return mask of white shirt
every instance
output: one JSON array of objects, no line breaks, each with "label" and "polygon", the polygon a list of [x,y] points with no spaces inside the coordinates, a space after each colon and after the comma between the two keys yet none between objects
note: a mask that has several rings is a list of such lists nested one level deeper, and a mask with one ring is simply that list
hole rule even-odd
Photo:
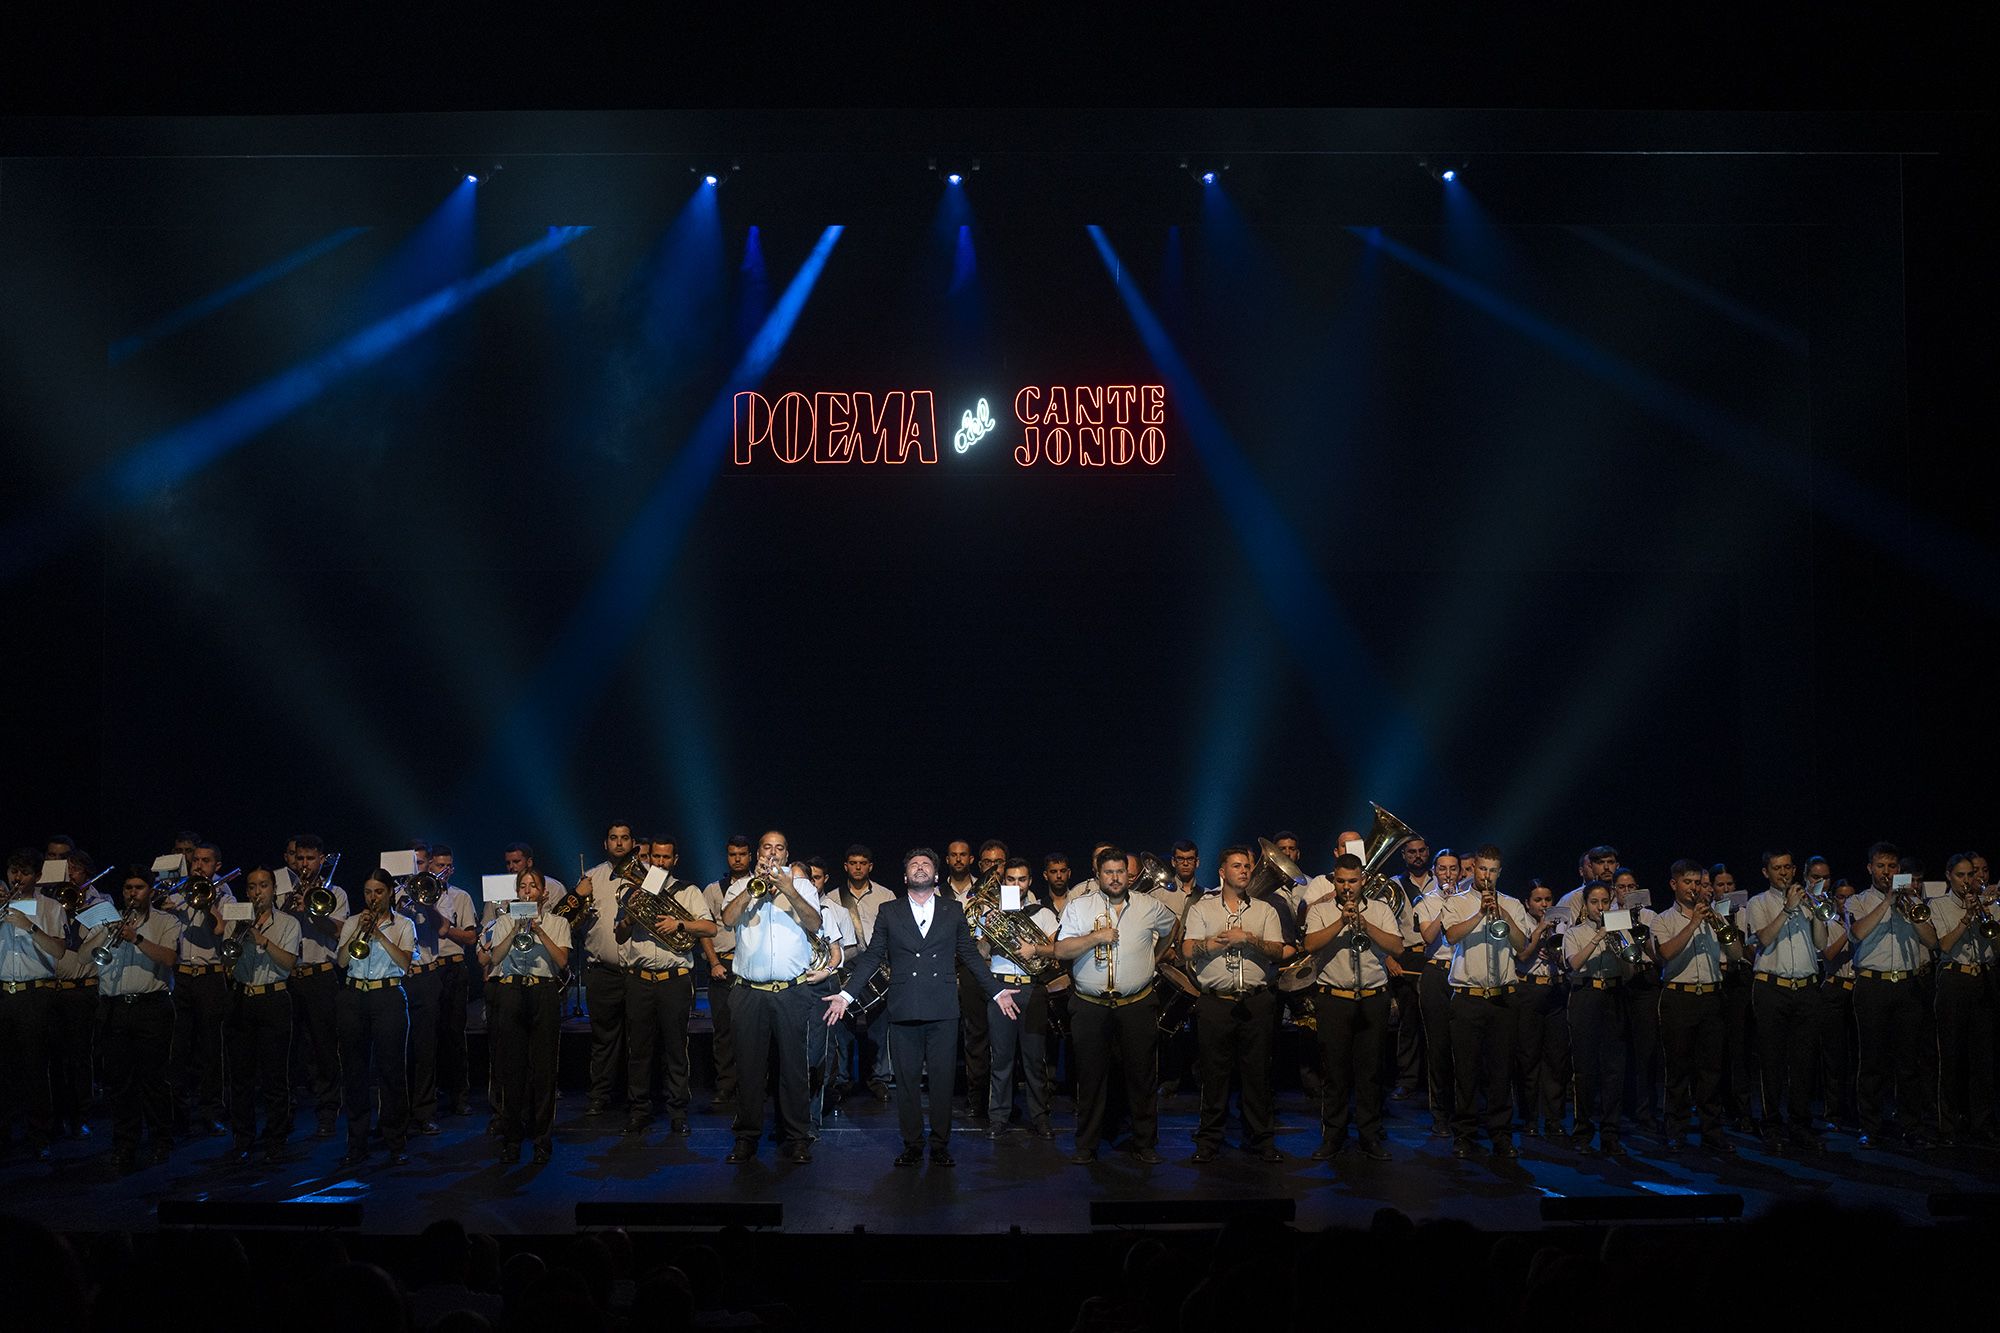
[{"label": "white shirt", "polygon": [[1148,891],[1150,895],[1171,911],[1178,921],[1183,919],[1191,904],[1201,896],[1200,886],[1194,886],[1191,892],[1184,890],[1177,880],[1168,886]]},{"label": "white shirt", "polygon": [[921,937],[927,938],[935,913],[937,896],[935,892],[923,894],[910,893],[908,900],[916,926]]},{"label": "white shirt", "polygon": [[835,901],[823,898],[818,906],[821,917],[821,927],[818,933],[823,938],[840,945],[843,958],[852,957],[857,947],[857,938],[853,920],[847,909]]},{"label": "white shirt", "polygon": [[[1517,973],[1523,977],[1544,977],[1557,978],[1561,976],[1562,939],[1568,928],[1567,918],[1552,906],[1544,917],[1555,916],[1555,922],[1543,936],[1541,946],[1524,959],[1516,958]],[[1529,922],[1523,932],[1531,937],[1542,923],[1534,919],[1530,913]]]},{"label": "white shirt", "polygon": [[1114,912],[1109,897],[1094,889],[1087,894],[1070,896],[1058,925],[1060,939],[1086,935],[1097,929],[1100,918],[1111,918],[1117,930],[1110,971],[1096,959],[1096,948],[1088,949],[1071,961],[1071,972],[1078,990],[1085,995],[1102,995],[1108,991],[1107,980],[1116,980],[1116,994],[1134,994],[1152,983],[1155,975],[1155,961],[1159,945],[1171,935],[1176,923],[1171,911],[1147,894],[1136,897],[1127,892],[1123,911]]},{"label": "white shirt", "polygon": [[[545,910],[553,911],[570,892],[565,885],[554,877],[544,875],[543,880],[544,895],[542,901]],[[481,903],[479,921],[482,934],[487,926],[500,916],[505,915],[509,900]]]},{"label": "white shirt", "polygon": [[[1800,910],[1787,913],[1786,894],[1773,887],[1752,896],[1741,913],[1741,924],[1746,944],[1756,946],[1755,971],[1789,979],[1817,977],[1823,932],[1817,928],[1819,924],[1802,905]],[[1769,946],[1761,943],[1761,932],[1780,917],[1786,918],[1775,940]]]},{"label": "white shirt", "polygon": [[[1224,892],[1204,895],[1189,906],[1184,926],[1184,938],[1197,942],[1206,940],[1237,924],[1262,941],[1282,944],[1285,932],[1277,908],[1266,900],[1252,898],[1244,904],[1240,913],[1231,914]],[[1206,954],[1198,946],[1192,960],[1195,982],[1202,991],[1231,994],[1270,984],[1274,980],[1278,963],[1260,950],[1249,949],[1242,945],[1228,945]]]},{"label": "white shirt", "polygon": [[[1317,978],[1320,983],[1344,990],[1377,988],[1387,984],[1388,976],[1383,960],[1385,955],[1373,938],[1362,930],[1347,931],[1346,917],[1336,901],[1326,901],[1309,908],[1305,926],[1306,934],[1311,935],[1330,926],[1339,926],[1345,933],[1338,935],[1322,954],[1323,962]],[[1362,905],[1361,920],[1389,934],[1400,934],[1395,914],[1388,904],[1372,900]],[[1354,945],[1357,940],[1363,946],[1357,951]]]},{"label": "white shirt", "polygon": [[[126,943],[121,940],[115,945],[111,961],[99,969],[99,995],[108,996],[165,992],[171,989],[171,965],[157,963],[142,952],[136,942]],[[152,909],[138,927],[139,938],[170,951],[176,951],[183,925],[177,917],[163,910]],[[123,929],[121,924],[106,929]]]},{"label": "white shirt", "polygon": [[[345,965],[346,975],[351,980],[380,980],[405,976],[405,970],[378,941],[371,939],[371,948],[366,958],[358,959],[350,958],[345,951],[347,944],[359,935],[364,915],[355,915],[343,924],[340,940],[339,962]],[[390,911],[382,923],[382,937],[407,952],[414,952],[415,937],[412,923],[402,914]]]},{"label": "white shirt", "polygon": [[735,931],[723,924],[723,908],[728,897],[739,885],[746,884],[749,877],[748,873],[725,881],[721,880],[711,883],[703,889],[703,895],[710,909],[711,917],[718,925],[718,932],[711,943],[718,956],[731,955],[735,949]]},{"label": "white shirt", "polygon": [[[1693,985],[1719,985],[1724,952],[1711,924],[1704,922],[1677,956],[1660,964],[1662,982]],[[1677,904],[1656,916],[1652,929],[1656,950],[1677,937],[1686,929],[1689,915]]]},{"label": "white shirt", "polygon": [[1395,912],[1402,932],[1406,949],[1421,949],[1422,937],[1417,923],[1416,905],[1436,884],[1435,877],[1427,875],[1420,880],[1407,873],[1391,878],[1399,891],[1400,901]]},{"label": "white shirt", "polygon": [[[179,961],[182,965],[199,966],[221,963],[218,947],[222,937],[208,912],[196,910],[179,892],[166,897],[166,909],[180,917],[182,925]],[[212,903],[217,916],[222,903],[236,901],[230,885],[218,885]]]},{"label": "white shirt", "polygon": [[[1022,908],[1022,913],[1053,942],[1061,924],[1056,914],[1047,907]],[[1016,966],[1004,953],[997,951],[991,957],[991,970],[995,976],[1023,981],[1029,980],[1029,975]]]},{"label": "white shirt", "polygon": [[[780,892],[747,905],[737,920],[735,970],[737,977],[747,981],[763,983],[794,980],[809,968],[812,955],[809,934],[793,915],[789,900]],[[794,876],[792,885],[806,905],[818,908],[818,896],[810,879]],[[725,906],[748,893],[749,876],[733,884],[724,899]]]},{"label": "white shirt", "polygon": [[[291,914],[301,927],[300,952],[297,959],[300,966],[309,966],[332,961],[335,953],[312,934],[311,917],[302,909]],[[337,941],[350,912],[348,898],[343,888],[329,883],[327,887],[333,895],[334,907],[327,920]]]},{"label": "white shirt", "polygon": [[615,936],[617,908],[625,882],[615,879],[608,861],[599,863],[588,871],[585,882],[579,884],[578,892],[583,893],[587,886],[591,899],[591,906],[582,919],[589,922],[584,935],[584,947],[591,960],[613,967],[620,966],[620,946]]},{"label": "white shirt", "polygon": [[[454,929],[466,930],[474,927],[476,915],[470,894],[454,886],[448,886],[435,906],[445,924]],[[436,951],[440,958],[463,957],[466,952],[465,946],[440,933]]]},{"label": "white shirt", "polygon": [[[661,971],[673,968],[693,968],[700,947],[697,940],[688,952],[679,952],[668,948],[655,936],[635,925],[629,938],[620,947],[619,960],[623,965],[651,971]],[[699,888],[685,882],[673,881],[661,890],[662,895],[671,894],[683,915],[696,920],[712,920],[705,897]],[[646,892],[642,888],[634,893]]]},{"label": "white shirt", "polygon": [[839,889],[822,900],[836,902],[847,909],[852,918],[857,939],[862,947],[871,944],[879,911],[895,900],[895,894],[885,887],[870,880],[859,894],[853,893],[850,885],[843,881]]},{"label": "white shirt", "polygon": [[[14,904],[9,904],[0,918],[0,981],[15,982],[54,979],[55,960],[41,949],[20,912],[14,911]],[[38,888],[32,895],[14,901],[27,909],[37,928],[45,934],[58,939],[63,938],[64,913],[59,903],[45,896]]]},{"label": "white shirt", "polygon": [[[1943,961],[1961,965],[1991,965],[1995,960],[1995,950],[1978,933],[1976,920],[1974,925],[1964,930],[1952,950],[1942,956]],[[1949,934],[1969,915],[1957,893],[1948,893],[1942,897],[1930,900],[1933,927],[1940,939]]]},{"label": "white shirt", "polygon": [[[1516,983],[1519,979],[1515,965],[1514,948],[1506,936],[1494,941],[1482,924],[1468,931],[1452,948],[1448,981],[1451,986],[1489,989]],[[1445,905],[1440,918],[1447,929],[1482,915],[1481,896],[1475,889],[1454,895]],[[1509,894],[1496,892],[1496,908],[1524,934],[1532,934],[1533,925],[1523,904]]]},{"label": "white shirt", "polygon": [[[63,937],[69,946],[62,957],[55,960],[54,973],[58,980],[82,980],[97,976],[98,970],[93,951],[108,938],[113,926],[103,926],[86,931],[78,928],[74,937],[75,943],[70,943],[72,936],[66,933]],[[110,901],[107,895],[93,887],[85,896],[83,907],[86,911],[96,904]],[[69,930],[73,922],[65,920],[65,931]]]},{"label": "white shirt", "polygon": [[1858,969],[1887,972],[1898,971],[1913,971],[1919,967],[1929,951],[1917,936],[1916,927],[1892,904],[1883,915],[1872,934],[1863,939],[1854,931],[1855,924],[1882,903],[1885,895],[1871,887],[1854,893],[1847,901],[1847,929],[1856,940],[1852,961]]},{"label": "white shirt", "polygon": [[[491,922],[482,930],[482,942],[495,955],[491,975],[552,978],[558,975],[548,948],[530,929],[533,918],[502,915]],[[573,939],[570,921],[545,909],[539,918],[542,932],[558,947],[568,951]],[[529,930],[530,948],[518,950],[513,947],[516,933]]]},{"label": "white shirt", "polygon": [[[234,968],[234,979],[241,985],[268,985],[288,978],[291,968],[281,968],[266,949],[259,946],[251,935],[251,922],[236,923],[243,951]],[[273,911],[270,926],[263,932],[271,944],[297,958],[301,932],[297,921],[283,911]]]},{"label": "white shirt", "polygon": [[[1448,893],[1441,884],[1430,890],[1418,901],[1415,911],[1416,920],[1420,924],[1441,921],[1446,905],[1467,891],[1458,886],[1464,882],[1460,881]],[[1426,963],[1445,962],[1452,957],[1453,949],[1441,928],[1434,943],[1426,952]]]},{"label": "white shirt", "polygon": [[1610,942],[1614,934],[1585,920],[1580,920],[1568,927],[1563,936],[1564,963],[1575,976],[1588,979],[1625,978],[1631,973],[1632,965],[1624,962],[1613,950]]}]

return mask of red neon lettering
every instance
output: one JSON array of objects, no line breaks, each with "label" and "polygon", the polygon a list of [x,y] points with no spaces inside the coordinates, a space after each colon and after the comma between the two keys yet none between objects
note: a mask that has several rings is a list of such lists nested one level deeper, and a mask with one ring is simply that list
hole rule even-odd
[{"label": "red neon lettering", "polygon": [[1112,385],[1106,387],[1104,391],[1105,400],[1111,407],[1114,423],[1121,425],[1128,424],[1131,419],[1131,411],[1137,397],[1137,390],[1135,386],[1127,385]]},{"label": "red neon lettering", "polygon": [[1039,388],[1031,385],[1021,388],[1016,395],[1014,409],[1017,419],[1025,426],[1037,425],[1040,420],[1040,412],[1039,403],[1041,392]]},{"label": "red neon lettering", "polygon": [[905,407],[903,391],[893,391],[884,395],[881,407],[878,413],[872,394],[856,392],[854,396],[856,428],[859,432],[858,459],[865,464],[878,463],[894,440],[900,438]]},{"label": "red neon lettering", "polygon": [[1135,446],[1133,433],[1128,427],[1114,426],[1109,429],[1108,462],[1113,466],[1126,466],[1132,461]]},{"label": "red neon lettering", "polygon": [[1077,431],[1077,460],[1080,466],[1104,466],[1106,462],[1106,452],[1105,429],[1101,426],[1078,426]]},{"label": "red neon lettering", "polygon": [[1074,407],[1075,423],[1079,426],[1094,426],[1103,424],[1103,388],[1091,386],[1076,386]]},{"label": "red neon lettering", "polygon": [[1023,428],[1021,441],[1013,451],[1013,456],[1017,464],[1024,467],[1031,466],[1037,461],[1040,450],[1040,427],[1028,425]]},{"label": "red neon lettering", "polygon": [[813,441],[813,460],[817,463],[846,463],[852,461],[855,438],[850,394],[837,392],[820,392],[815,395],[814,409],[821,426]]},{"label": "red neon lettering", "polygon": [[1160,426],[1164,424],[1164,411],[1165,391],[1163,386],[1149,385],[1140,387],[1139,417],[1141,425],[1152,426]]},{"label": "red neon lettering", "polygon": [[938,446],[933,393],[929,390],[915,390],[908,393],[908,406],[892,452],[885,457],[888,463],[900,464],[908,460],[911,451],[915,449],[917,461],[928,464],[936,464]]},{"label": "red neon lettering", "polygon": [[772,450],[779,460],[789,464],[803,461],[811,451],[815,422],[811,401],[800,392],[786,392],[772,407]]},{"label": "red neon lettering", "polygon": [[755,444],[768,442],[771,412],[770,405],[761,395],[753,391],[743,391],[735,394],[733,444],[734,460],[737,465],[749,464]]},{"label": "red neon lettering", "polygon": [[1163,430],[1158,427],[1146,427],[1141,433],[1138,444],[1139,457],[1148,465],[1157,465],[1164,456],[1166,442]]},{"label": "red neon lettering", "polygon": [[1068,425],[1072,422],[1068,392],[1063,386],[1055,385],[1048,388],[1048,405],[1043,417],[1044,423],[1050,425]]},{"label": "red neon lettering", "polygon": [[1058,466],[1067,465],[1070,461],[1072,449],[1072,440],[1069,430],[1059,426],[1050,429],[1047,434],[1045,447],[1048,461]]}]

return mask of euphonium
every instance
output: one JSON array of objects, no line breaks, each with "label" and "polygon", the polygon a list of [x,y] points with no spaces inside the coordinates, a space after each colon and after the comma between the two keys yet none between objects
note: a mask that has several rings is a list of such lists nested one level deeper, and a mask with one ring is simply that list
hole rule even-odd
[{"label": "euphonium", "polygon": [[[1061,964],[1054,958],[1052,943],[1025,911],[1007,912],[1000,905],[998,878],[996,874],[983,880],[966,899],[964,906],[969,922],[1002,955],[1037,982],[1045,982],[1061,970]],[[1037,946],[1038,954],[1033,960],[1023,956],[1019,947],[1025,943]]]},{"label": "euphonium", "polygon": [[120,922],[120,929],[91,951],[93,962],[100,968],[109,967],[115,958],[117,949],[124,943],[121,938],[123,926],[128,923],[136,925],[143,924],[147,914],[147,907],[129,908]]},{"label": "euphonium", "polygon": [[620,909],[620,919],[643,930],[661,946],[678,953],[689,953],[695,946],[695,938],[685,931],[681,924],[692,919],[680,905],[672,892],[664,890],[657,894],[637,890],[628,892]]}]

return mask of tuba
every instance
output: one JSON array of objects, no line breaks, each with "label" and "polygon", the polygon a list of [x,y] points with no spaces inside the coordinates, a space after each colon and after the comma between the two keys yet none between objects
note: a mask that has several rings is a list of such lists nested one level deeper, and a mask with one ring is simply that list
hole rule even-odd
[{"label": "tuba", "polygon": [[[999,872],[982,880],[967,897],[963,905],[970,924],[1000,953],[1037,983],[1045,983],[1064,969],[1054,957],[1052,943],[1026,911],[1008,912],[1000,906]],[[1033,960],[1022,956],[1019,946],[1024,943],[1035,945],[1041,952]]]},{"label": "tuba", "polygon": [[1135,894],[1151,893],[1167,886],[1172,880],[1171,870],[1151,852],[1141,853],[1139,874],[1134,878],[1130,891]]},{"label": "tuba", "polygon": [[1265,898],[1285,887],[1304,887],[1310,880],[1297,864],[1282,854],[1269,839],[1259,837],[1258,842],[1260,856],[1246,891],[1251,898]]},{"label": "tuba", "polygon": [[1396,851],[1406,842],[1417,835],[1416,831],[1386,809],[1371,801],[1374,818],[1365,840],[1362,857],[1364,874],[1363,900],[1389,901],[1393,892],[1383,871]]}]

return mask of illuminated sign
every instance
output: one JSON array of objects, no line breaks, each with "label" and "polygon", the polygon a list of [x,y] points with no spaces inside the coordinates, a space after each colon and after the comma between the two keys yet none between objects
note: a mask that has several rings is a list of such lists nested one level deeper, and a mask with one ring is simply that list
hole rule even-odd
[{"label": "illuminated sign", "polygon": [[[937,464],[940,460],[934,391],[928,390],[783,392],[771,397],[753,390],[735,394],[732,456],[736,465],[859,464],[868,465]],[[1012,396],[1013,415],[1019,433],[1008,456],[1019,467],[1055,466],[1155,468],[1167,453],[1167,408],[1165,386],[1132,384],[1080,385],[1024,385]],[[979,397],[975,408],[964,410],[952,440],[953,454],[977,459],[991,451],[973,451],[976,444],[1007,432],[1005,424],[993,416],[987,397]]]}]

